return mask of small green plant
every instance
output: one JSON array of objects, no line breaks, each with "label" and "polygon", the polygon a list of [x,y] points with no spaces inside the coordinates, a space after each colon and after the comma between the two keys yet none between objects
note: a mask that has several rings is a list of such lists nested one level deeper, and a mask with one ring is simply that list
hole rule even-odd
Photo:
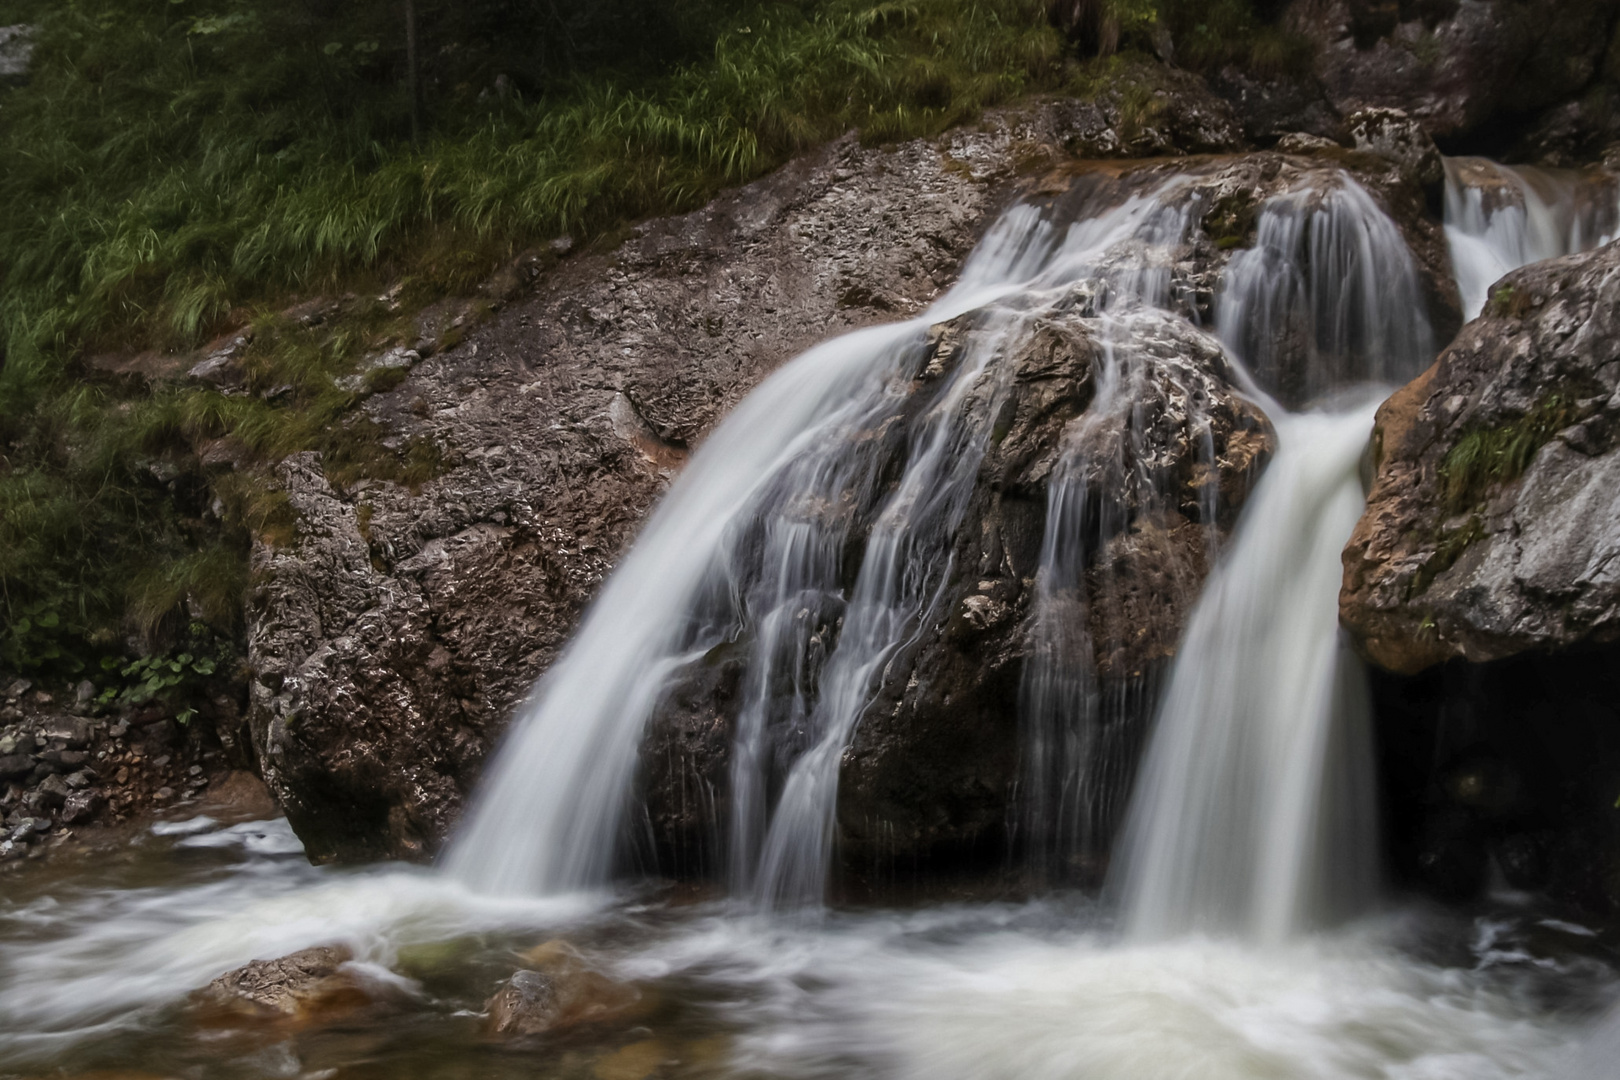
[{"label": "small green plant", "polygon": [[103,688],[96,701],[102,706],[141,706],[157,702],[175,709],[175,720],[186,725],[197,715],[196,703],[231,661],[234,651],[228,641],[217,637],[204,623],[193,623],[189,629],[187,648],[136,658],[105,657],[101,662],[104,678]]}]

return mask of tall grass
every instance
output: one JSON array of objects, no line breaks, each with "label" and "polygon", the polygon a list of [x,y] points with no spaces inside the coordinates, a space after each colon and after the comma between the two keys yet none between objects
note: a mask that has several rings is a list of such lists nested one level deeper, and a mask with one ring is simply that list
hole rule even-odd
[{"label": "tall grass", "polygon": [[[256,0],[0,0],[0,23],[35,24],[36,58],[26,86],[0,89],[0,468],[0,667],[63,665],[85,651],[128,649],[127,634],[156,632],[171,608],[226,623],[250,529],[285,532],[285,512],[252,495],[251,478],[210,485],[196,465],[196,445],[228,437],[264,463],[302,447],[322,448],[331,467],[418,480],[433,464],[432,448],[377,455],[353,402],[329,380],[379,328],[349,336],[305,333],[273,318],[291,299],[383,280],[412,282],[419,296],[462,288],[502,257],[546,236],[600,233],[636,217],[694,207],[722,187],[755,178],[800,149],[855,127],[875,141],[932,133],[1029,89],[1055,83],[1062,45],[1037,0],[831,0],[773,3],[709,3],[691,32],[708,43],[666,62],[592,61],[513,80],[491,79],[492,61],[435,60],[422,136],[414,141],[395,48],[367,3],[345,18],[312,23],[312,4]],[[223,328],[258,325],[250,366],[294,388],[278,401],[104,378],[86,360],[96,354],[191,348]]]}]

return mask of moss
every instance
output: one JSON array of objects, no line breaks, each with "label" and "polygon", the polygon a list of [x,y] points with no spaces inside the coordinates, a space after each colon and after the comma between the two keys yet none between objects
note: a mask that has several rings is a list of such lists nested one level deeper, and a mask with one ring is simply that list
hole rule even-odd
[{"label": "moss", "polygon": [[1550,392],[1521,417],[1493,427],[1477,427],[1465,432],[1446,454],[1438,470],[1445,487],[1445,503],[1449,512],[1455,514],[1480,505],[1492,489],[1520,477],[1540,449],[1560,431],[1578,419],[1576,404],[1567,392]]}]

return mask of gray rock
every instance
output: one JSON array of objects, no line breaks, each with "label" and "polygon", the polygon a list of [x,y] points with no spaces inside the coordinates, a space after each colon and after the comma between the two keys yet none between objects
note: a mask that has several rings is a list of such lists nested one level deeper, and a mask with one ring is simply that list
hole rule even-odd
[{"label": "gray rock", "polygon": [[294,1017],[317,1006],[322,1000],[348,987],[338,970],[352,958],[352,952],[344,945],[313,947],[273,960],[259,960],[215,978],[198,996],[204,1001],[215,1005]]},{"label": "gray rock", "polygon": [[33,755],[23,754],[11,754],[0,757],[0,781],[18,780],[31,775],[37,762]]},{"label": "gray rock", "polygon": [[76,790],[65,799],[61,815],[62,821],[67,824],[80,824],[93,820],[106,803],[105,797],[98,789],[88,788],[83,790]]},{"label": "gray rock", "polygon": [[[979,126],[883,149],[844,138],[688,215],[646,222],[614,253],[583,253],[557,263],[459,344],[414,363],[398,385],[369,397],[360,408],[397,446],[423,440],[443,449],[444,471],[415,490],[386,482],[335,486],[316,453],[295,454],[276,467],[276,483],[299,519],[288,547],[255,544],[247,632],[252,670],[248,724],[265,779],[314,859],[428,858],[450,829],[508,715],[565,642],[575,621],[689,451],[729,409],[783,361],[832,334],[917,313],[951,282],[988,221],[1019,190],[1039,183],[1055,199],[1079,181],[1063,171],[1031,181],[1032,166],[1067,164],[1071,152],[1122,154],[1230,147],[1242,141],[1225,105],[1193,87],[1167,97],[1154,122],[1126,137],[1110,125],[1111,102],[1060,101],[988,116]],[[1173,272],[1189,313],[1206,319],[1230,244],[1252,231],[1254,202],[1303,182],[1318,165],[1272,153],[1188,163],[1209,206],[1238,207],[1216,241],[1211,222]],[[1423,217],[1423,197],[1396,165],[1360,154],[1348,166],[1396,214],[1439,298],[1455,307],[1440,229]],[[1179,166],[1146,164],[1118,182],[1121,196]],[[999,595],[974,617],[1001,620]]]},{"label": "gray rock", "polygon": [[94,723],[86,718],[62,715],[49,717],[41,724],[38,730],[39,737],[48,740],[60,740],[70,749],[81,750],[89,746],[94,737],[95,727]]},{"label": "gray rock", "polygon": [[1416,184],[1426,189],[1435,187],[1445,181],[1445,168],[1441,154],[1429,134],[1402,110],[1389,108],[1367,108],[1355,112],[1346,121],[1348,133],[1356,149],[1371,153],[1396,163]]},{"label": "gray rock", "polygon": [[1490,303],[1429,372],[1394,396],[1380,411],[1375,438],[1379,466],[1365,514],[1346,551],[1342,617],[1370,658],[1393,671],[1412,672],[1453,657],[1485,661],[1620,637],[1620,244],[1532,266],[1506,276]]},{"label": "gray rock", "polygon": [[1443,4],[1374,3],[1369,0],[1292,0],[1284,14],[1285,26],[1311,39],[1317,48],[1316,72],[1331,103],[1344,116],[1368,107],[1403,108],[1432,136],[1442,139],[1489,133],[1526,121],[1539,111],[1581,93],[1597,73],[1616,24],[1617,7],[1609,0],[1465,0]]}]

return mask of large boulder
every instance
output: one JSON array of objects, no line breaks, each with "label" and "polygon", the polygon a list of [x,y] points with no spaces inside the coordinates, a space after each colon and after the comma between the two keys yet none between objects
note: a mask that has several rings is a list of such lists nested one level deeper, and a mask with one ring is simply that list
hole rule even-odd
[{"label": "large boulder", "polygon": [[[1057,314],[1040,317],[998,362],[997,376],[977,382],[955,405],[963,417],[994,416],[994,435],[977,469],[965,512],[939,563],[951,572],[939,583],[913,636],[888,661],[843,760],[837,803],[840,867],[853,889],[897,869],[969,871],[1005,857],[1020,784],[1020,696],[1031,656],[1053,638],[1087,642],[1086,663],[1107,695],[1131,696],[1169,660],[1217,547],[1271,450],[1273,435],[1264,414],[1237,391],[1235,374],[1217,342],[1174,313],[1146,308],[1100,318],[1083,284]],[[644,744],[640,793],[660,866],[685,877],[714,867],[716,838],[730,829],[730,762],[748,651],[745,640],[716,649],[676,677]],[[860,439],[880,454],[907,445],[907,428],[922,416],[982,328],[977,314],[935,327],[909,396]],[[1081,565],[1043,568],[1043,547],[1055,474],[1084,506],[1063,540],[1087,548]],[[879,486],[853,514],[869,530],[887,489]],[[836,641],[840,619],[834,610],[814,615],[826,624],[814,638]],[[792,756],[796,731],[786,727],[766,754]],[[1141,707],[1120,722],[1140,725],[1151,709],[1151,695],[1139,695]],[[1099,393],[1115,377],[1123,391]]]},{"label": "large boulder", "polygon": [[1393,396],[1380,410],[1372,444],[1375,474],[1366,511],[1346,550],[1341,616],[1368,658],[1390,671],[1410,673],[1454,657],[1481,663],[1620,637],[1620,244],[1530,266],[1510,274],[1496,287],[1482,317],[1469,324],[1431,370]]}]

